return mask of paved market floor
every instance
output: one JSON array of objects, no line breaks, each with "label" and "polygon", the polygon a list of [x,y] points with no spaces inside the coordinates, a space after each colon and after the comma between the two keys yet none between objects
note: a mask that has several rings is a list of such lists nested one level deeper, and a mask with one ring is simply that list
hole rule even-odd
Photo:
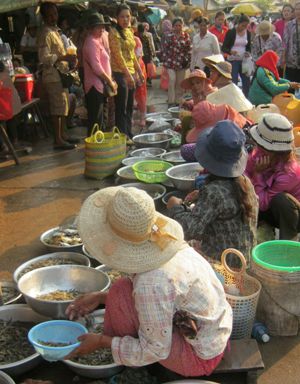
[{"label": "paved market floor", "polygon": [[[52,148],[52,139],[41,139],[34,146],[31,154],[21,156],[21,166],[15,166],[13,161],[0,162],[0,278],[10,278],[12,273],[20,263],[47,252],[38,239],[41,233],[50,228],[57,226],[69,217],[77,214],[80,207],[85,198],[98,189],[115,184],[115,179],[111,178],[100,181],[86,179],[83,175],[84,165],[83,143],[76,150],[61,152],[54,152]],[[258,384],[300,384],[300,366],[299,362],[300,350],[299,337],[289,338],[285,337],[281,338],[271,338],[270,343],[260,346],[266,368],[260,375]],[[33,372],[27,374],[26,377],[43,378],[51,378],[55,384],[73,384],[74,374],[66,371],[65,367],[60,364],[54,369],[54,364],[48,365],[44,364]],[[150,92],[148,103],[151,111],[165,110],[167,95],[158,89],[156,80],[153,88]],[[223,375],[212,378],[217,382],[224,384],[245,384],[244,376],[229,376]],[[73,133],[83,138],[85,134],[85,128],[74,128]],[[76,383],[87,383],[86,379]]]}]

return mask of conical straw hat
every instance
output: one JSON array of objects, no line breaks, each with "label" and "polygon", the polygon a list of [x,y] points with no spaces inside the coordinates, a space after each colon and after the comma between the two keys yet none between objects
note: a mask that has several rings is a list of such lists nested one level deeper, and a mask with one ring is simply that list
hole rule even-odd
[{"label": "conical straw hat", "polygon": [[228,104],[239,112],[245,112],[250,110],[254,107],[249,100],[245,97],[241,89],[237,87],[234,83],[232,83],[212,93],[207,96],[207,101],[217,105],[222,104]]}]

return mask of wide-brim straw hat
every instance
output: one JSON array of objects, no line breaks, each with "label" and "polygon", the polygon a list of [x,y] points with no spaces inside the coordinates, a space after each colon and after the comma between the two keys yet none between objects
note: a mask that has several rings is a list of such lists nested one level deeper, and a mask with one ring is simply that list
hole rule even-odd
[{"label": "wide-brim straw hat", "polygon": [[232,69],[232,65],[228,62],[224,61],[219,63],[209,65],[213,68],[223,76],[228,79],[232,79],[232,73],[231,75]]},{"label": "wide-brim straw hat", "polygon": [[99,13],[93,13],[95,14],[91,14],[88,18],[88,22],[87,27],[93,27],[105,25],[110,25],[110,23],[105,21],[103,15]]},{"label": "wide-brim straw hat", "polygon": [[250,130],[251,136],[256,143],[263,148],[270,151],[276,151],[280,152],[291,151],[293,148],[294,141],[293,128],[292,124],[286,117],[276,113],[267,113],[260,119],[257,125],[253,126]]},{"label": "wide-brim straw hat", "polygon": [[183,89],[189,89],[192,87],[191,80],[195,78],[203,79],[205,81],[209,83],[211,83],[211,80],[208,79],[204,71],[200,70],[201,69],[197,69],[193,71],[192,71],[188,77],[181,82],[181,84],[180,84]]},{"label": "wide-brim straw hat", "polygon": [[183,229],[179,223],[157,212],[152,198],[146,192],[136,188],[108,187],[93,194],[85,201],[81,209],[78,220],[78,227],[81,238],[88,252],[100,262],[116,270],[128,273],[140,273],[155,269],[166,263],[183,247],[188,246],[184,241]]},{"label": "wide-brim straw hat", "polygon": [[202,13],[201,9],[195,9],[191,12],[191,16],[189,20],[189,23],[193,22],[194,20],[202,16],[203,16],[203,11]]},{"label": "wide-brim straw hat", "polygon": [[222,54],[217,54],[209,56],[203,58],[202,61],[205,65],[210,66],[212,64],[216,64],[221,62],[225,62],[224,57]]},{"label": "wide-brim straw hat", "polygon": [[218,122],[214,127],[206,129],[198,138],[195,150],[195,156],[200,165],[206,169],[210,173],[217,176],[232,178],[240,176],[244,173],[246,167],[248,155],[245,147],[246,137],[242,130],[233,122],[229,120],[224,120]]},{"label": "wide-brim straw hat", "polygon": [[250,110],[254,107],[249,100],[245,97],[241,89],[233,83],[221,88],[217,91],[212,93],[207,96],[206,100],[214,104],[227,104],[234,108],[237,112],[245,112]]},{"label": "wide-brim straw hat", "polygon": [[255,33],[258,35],[262,36],[263,35],[271,35],[275,30],[275,26],[270,22],[266,20],[263,21],[257,25]]}]

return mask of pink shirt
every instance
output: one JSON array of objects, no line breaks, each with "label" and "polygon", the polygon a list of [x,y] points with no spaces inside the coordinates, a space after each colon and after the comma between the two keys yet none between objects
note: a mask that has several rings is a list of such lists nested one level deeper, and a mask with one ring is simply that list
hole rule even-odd
[{"label": "pink shirt", "polygon": [[266,211],[273,197],[280,193],[285,192],[290,194],[300,202],[300,165],[296,160],[284,166],[283,164],[278,164],[275,169],[268,169],[258,174],[255,173],[255,163],[257,158],[265,155],[265,152],[256,148],[249,156],[246,170],[246,174],[251,180],[254,186],[255,191],[259,198],[259,207],[261,211]]},{"label": "pink shirt", "polygon": [[84,77],[84,89],[86,94],[93,85],[98,92],[103,93],[103,82],[100,77],[104,73],[111,77],[110,55],[107,50],[105,42],[105,38],[96,38],[91,35],[89,35],[86,39],[83,46],[83,55]]},{"label": "pink shirt", "polygon": [[281,37],[282,39],[283,37],[285,25],[285,21],[282,19],[277,20],[274,24],[275,28],[275,30]]}]

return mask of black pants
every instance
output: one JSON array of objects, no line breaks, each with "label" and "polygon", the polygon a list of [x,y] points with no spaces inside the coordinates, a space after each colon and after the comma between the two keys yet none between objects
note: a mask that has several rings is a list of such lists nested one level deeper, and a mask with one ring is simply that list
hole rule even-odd
[{"label": "black pants", "polygon": [[300,82],[300,69],[298,68],[296,68],[286,67],[286,73],[285,75],[286,79],[287,79],[292,82]]},{"label": "black pants", "polygon": [[93,128],[94,124],[99,124],[99,127],[104,130],[103,123],[103,108],[105,97],[98,91],[93,87],[88,91],[86,95],[86,99],[88,116],[88,136],[90,136]]},{"label": "black pants", "polygon": [[263,220],[275,227],[279,228],[280,234],[280,239],[290,240],[294,239],[300,231],[300,202],[294,197],[287,193],[281,193],[272,198],[269,208],[266,212],[260,212],[259,217],[260,220]]},{"label": "black pants", "polygon": [[118,85],[117,95],[114,97],[115,101],[115,123],[119,130],[124,133],[130,138],[132,137],[132,131],[131,133],[132,123],[132,119],[134,99],[134,95],[135,89],[129,89],[123,74],[118,72],[114,72],[113,76]]}]

